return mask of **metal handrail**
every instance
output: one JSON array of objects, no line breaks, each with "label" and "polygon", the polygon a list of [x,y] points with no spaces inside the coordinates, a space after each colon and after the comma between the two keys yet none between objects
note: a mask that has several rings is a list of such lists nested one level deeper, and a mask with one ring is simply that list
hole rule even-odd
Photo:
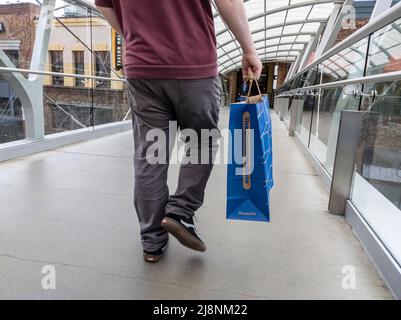
[{"label": "metal handrail", "polygon": [[294,92],[301,90],[305,91],[319,89],[324,89],[336,87],[346,86],[363,83],[373,82],[377,83],[390,82],[401,80],[401,71],[396,71],[394,72],[386,73],[378,75],[374,75],[345,80],[334,82],[327,83],[311,86],[299,88],[281,93],[275,97],[284,97],[288,94],[294,94]]},{"label": "metal handrail", "polygon": [[361,28],[329,50],[320,57],[310,64],[298,72],[285,82],[283,85],[293,80],[300,75],[306,72],[334,55],[347,48],[359,41],[369,36],[373,33],[395,21],[401,17],[401,2],[400,2],[389,9],[377,18],[371,21],[363,27]]},{"label": "metal handrail", "polygon": [[126,80],[125,79],[117,78],[112,78],[95,76],[85,75],[81,75],[64,73],[45,71],[35,71],[27,69],[12,68],[4,67],[0,67],[0,74],[10,74],[14,73],[27,74],[32,74],[48,76],[55,76],[71,78],[84,79],[94,80],[109,81],[124,82],[125,84]]}]

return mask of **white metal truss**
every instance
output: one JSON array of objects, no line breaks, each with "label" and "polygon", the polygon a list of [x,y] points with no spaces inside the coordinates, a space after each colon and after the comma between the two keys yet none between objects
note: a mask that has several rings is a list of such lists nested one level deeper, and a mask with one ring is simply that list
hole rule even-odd
[{"label": "white metal truss", "polygon": [[[243,0],[245,5],[252,34],[259,55],[263,61],[273,61],[294,62],[301,53],[306,51],[307,44],[312,41],[317,32],[321,30],[321,26],[327,24],[335,6],[344,2],[343,0],[263,0]],[[240,46],[227,26],[214,5],[213,8],[217,41],[219,69],[220,73],[224,74],[241,67],[242,51]]]},{"label": "white metal truss", "polygon": [[[18,73],[14,73],[3,75],[9,83],[11,87],[17,94],[22,103],[25,122],[25,129],[26,139],[32,141],[41,140],[45,138],[44,122],[43,99],[43,77],[37,73],[45,69],[45,63],[47,56],[51,29],[49,27],[54,15],[54,9],[56,4],[56,0],[43,0],[43,4],[38,21],[38,26],[36,30],[35,41],[33,48],[30,71],[32,71],[27,78]],[[0,68],[15,68],[14,64],[8,57],[3,50],[0,49]]]}]

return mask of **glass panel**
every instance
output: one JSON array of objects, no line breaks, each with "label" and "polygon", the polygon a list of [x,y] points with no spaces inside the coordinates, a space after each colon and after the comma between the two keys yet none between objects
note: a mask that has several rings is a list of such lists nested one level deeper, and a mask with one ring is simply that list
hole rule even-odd
[{"label": "glass panel", "polygon": [[[49,51],[49,56],[51,68],[51,71],[57,73],[62,73],[64,72],[63,51]],[[64,85],[64,78],[61,76],[52,76],[51,83],[56,86],[59,85]]]},{"label": "glass panel", "polygon": [[[309,146],[310,131],[313,114],[314,109],[317,104],[317,100],[315,96],[310,95],[306,92],[303,93],[305,94],[297,99],[297,103],[302,103],[298,101],[300,100],[303,102],[302,113],[300,113],[297,119],[296,126],[296,132],[303,143],[307,146]],[[313,67],[307,74],[306,78],[301,82],[309,86],[316,85],[320,83],[319,78],[317,75],[317,67]],[[299,86],[300,88],[303,86]]]},{"label": "glass panel", "polygon": [[[84,51],[74,51],[73,54],[74,74],[79,75],[84,75],[85,73],[85,66]],[[85,85],[85,80],[80,78],[75,78],[74,81],[76,87],[84,87]]]},{"label": "glass panel", "polygon": [[364,74],[365,65],[367,50],[368,43],[368,39],[364,39],[334,55],[322,63],[322,70],[323,74],[322,83],[326,83],[355,78],[362,77]]},{"label": "glass panel", "polygon": [[288,129],[290,122],[290,111],[289,104],[292,100],[293,99],[285,98],[279,98],[279,104],[280,106],[283,110],[284,123],[285,123]]},{"label": "glass panel", "polygon": [[296,89],[300,87],[300,83],[302,80],[302,76],[299,76],[295,78],[292,85],[291,89]]},{"label": "glass panel", "polygon": [[[110,54],[110,51],[96,51],[95,54],[95,72],[96,76],[110,78],[111,76]],[[111,83],[110,82],[110,81],[109,81],[100,80],[96,81],[96,87],[99,88],[110,88]]]},{"label": "glass panel", "polygon": [[368,75],[372,75],[396,71],[401,71],[401,18],[388,26],[374,33],[371,38],[371,43],[369,53]]},{"label": "glass panel", "polygon": [[358,110],[360,101],[359,96],[353,94],[356,90],[360,90],[360,85],[355,86],[337,87],[323,90],[321,96],[317,98],[319,101],[319,106],[313,116],[310,146],[311,150],[329,173],[331,176],[333,173],[334,160],[337,144],[338,134],[341,112],[343,110]]},{"label": "glass panel", "polygon": [[54,23],[51,33],[49,48],[62,48],[58,65],[53,59],[49,60],[53,72],[57,69],[67,73],[82,75],[110,78],[110,81],[98,79],[94,80],[78,78],[63,77],[62,87],[55,88],[54,82],[45,81],[44,93],[45,123],[45,133],[49,134],[85,128],[90,128],[94,126],[129,119],[127,96],[127,91],[123,83],[111,80],[124,77],[121,68],[121,44],[109,25],[103,18],[95,14],[91,14],[88,10],[77,5],[68,5],[67,7],[58,11],[57,19]]},{"label": "glass panel", "polygon": [[374,130],[369,131],[370,137],[369,144],[370,148],[370,156],[365,156],[361,161],[362,164],[360,174],[380,191],[395,205],[401,209],[401,110],[401,81],[396,82],[380,83],[367,85],[368,89],[377,91],[377,96],[373,102],[368,98],[364,98],[364,105],[369,106],[368,110],[372,113],[371,119],[375,119],[375,126]]},{"label": "glass panel", "polygon": [[[27,104],[40,105],[43,100],[45,131],[45,135],[80,129],[93,129],[93,126],[130,119],[127,95],[127,89],[123,82],[117,80],[124,77],[121,69],[122,61],[122,44],[112,31],[108,23],[101,17],[85,8],[62,1],[57,1],[55,15],[50,34],[49,45],[45,70],[49,72],[103,77],[111,80],[93,80],[81,78],[67,77],[60,75],[49,75],[43,77],[43,97],[37,97],[29,91],[25,97],[14,75],[0,74],[0,143],[20,140],[25,138],[24,128],[23,105],[14,92],[21,90],[21,100]],[[8,60],[7,66],[29,69],[31,65],[31,59],[41,6],[37,4],[18,3],[9,5],[15,6],[16,10],[22,6],[29,6],[30,10],[15,13],[15,18],[7,17],[0,41],[0,52],[3,56],[3,60]],[[21,28],[21,24],[15,24],[13,20],[26,20],[30,27]],[[29,102],[30,98],[38,100]]]},{"label": "glass panel", "polygon": [[25,139],[24,126],[24,122],[22,110],[21,102],[13,88],[11,86],[7,75],[1,76],[0,74],[0,144],[20,140]]},{"label": "glass panel", "polygon": [[19,50],[12,49],[10,50],[5,49],[4,52],[14,65],[17,68],[19,68],[19,59],[20,59],[19,55]]},{"label": "glass panel", "polygon": [[366,98],[364,104],[370,107],[366,108],[371,111],[364,120],[356,160],[356,166],[357,170],[352,195],[352,200],[363,216],[397,261],[401,266],[401,147],[401,81],[394,82],[371,84],[369,88],[377,91],[378,95],[372,104],[371,99]]}]

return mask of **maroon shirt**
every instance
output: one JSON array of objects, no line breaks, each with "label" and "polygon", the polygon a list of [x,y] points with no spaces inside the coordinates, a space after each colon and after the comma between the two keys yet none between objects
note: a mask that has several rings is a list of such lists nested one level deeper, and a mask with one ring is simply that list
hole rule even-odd
[{"label": "maroon shirt", "polygon": [[96,5],[106,7],[112,7],[116,13],[123,29],[126,49],[125,56],[125,74],[128,79],[140,78],[145,79],[193,79],[210,77],[218,75],[217,64],[216,42],[213,17],[210,0],[96,0]]}]

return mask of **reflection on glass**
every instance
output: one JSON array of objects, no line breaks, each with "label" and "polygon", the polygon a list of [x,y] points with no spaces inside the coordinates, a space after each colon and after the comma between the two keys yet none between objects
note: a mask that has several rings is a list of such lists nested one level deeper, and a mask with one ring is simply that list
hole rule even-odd
[{"label": "reflection on glass", "polygon": [[10,50],[4,49],[4,53],[5,53],[12,63],[16,68],[19,68],[20,63],[19,61],[20,57],[19,50],[15,50],[15,49]]},{"label": "reflection on glass", "polygon": [[303,87],[311,86],[316,85],[321,83],[321,78],[317,71],[318,71],[318,66],[316,66],[308,71],[304,74],[303,81],[301,81],[300,86]]},{"label": "reflection on glass", "polygon": [[0,76],[0,143],[10,142],[25,139],[24,128],[24,123],[22,111],[21,102],[13,89],[7,80],[7,77]]},{"label": "reflection on glass", "polygon": [[85,8],[75,5],[64,3],[65,7],[60,6],[57,12],[50,35],[48,69],[54,71],[78,75],[95,76],[111,79],[110,81],[97,79],[93,80],[80,78],[62,77],[46,77],[44,85],[45,134],[50,134],[80,129],[129,119],[127,96],[127,92],[123,83],[112,79],[119,79],[124,77],[123,72],[117,63],[123,57],[117,56],[122,52],[116,48],[117,44],[110,25],[101,17]]},{"label": "reflection on glass", "polygon": [[362,148],[358,166],[360,174],[391,201],[395,205],[401,209],[401,104],[401,81],[368,85],[369,90],[376,90],[377,94],[375,100],[366,98],[363,104],[369,106],[368,109],[372,114],[366,123],[363,134],[364,139],[361,143]]},{"label": "reflection on glass", "polygon": [[57,133],[91,127],[104,124],[126,120],[130,119],[127,97],[127,87],[120,82],[114,85],[121,85],[121,89],[111,90],[104,90],[103,88],[67,87],[44,86],[44,93],[45,132],[47,135]]},{"label": "reflection on glass", "polygon": [[[85,64],[84,51],[73,51],[73,68],[74,74],[79,75],[84,75],[85,73]],[[84,79],[80,78],[75,78],[74,85],[77,87],[84,87],[86,82]]]},{"label": "reflection on glass", "polygon": [[360,98],[354,93],[361,89],[359,84],[355,86],[337,87],[323,90],[321,96],[319,97],[319,107],[314,114],[312,124],[310,148],[313,153],[329,173],[331,176],[333,173],[333,169],[335,157],[341,113],[342,110],[358,110]]},{"label": "reflection on glass", "polygon": [[298,113],[296,124],[296,132],[301,141],[307,146],[309,146],[310,128],[313,115],[313,111],[317,102],[316,97],[305,93],[303,97],[296,100],[296,102],[302,104],[302,112]]},{"label": "reflection on glass", "polygon": [[[51,71],[57,73],[63,73],[64,64],[63,61],[63,51],[59,50],[50,50],[49,53],[49,59],[51,67]],[[64,85],[64,78],[61,76],[52,76],[52,80],[51,81],[52,85]]]},{"label": "reflection on glass", "polygon": [[326,83],[361,77],[364,75],[365,63],[368,44],[368,40],[369,39],[365,38],[356,43],[340,52],[334,55],[322,63],[322,73],[323,71],[322,83]]},{"label": "reflection on glass", "polygon": [[[110,78],[111,76],[111,56],[110,58],[111,52],[109,51],[96,51],[94,55],[95,57],[95,72],[96,76]],[[111,83],[110,82],[110,81],[101,80],[97,80],[96,83],[96,87],[101,88],[110,88]]]},{"label": "reflection on glass", "polygon": [[375,100],[365,98],[364,104],[369,112],[363,122],[356,160],[356,170],[352,193],[352,200],[367,222],[389,251],[396,261],[401,265],[401,159],[401,81],[387,83],[371,84],[367,88],[378,91]]},{"label": "reflection on glass", "polygon": [[283,116],[285,125],[288,127],[289,127],[290,121],[290,106],[293,100],[294,99],[288,98],[281,98],[280,100],[280,104],[283,111]]},{"label": "reflection on glass", "polygon": [[[296,127],[296,132],[302,142],[307,146],[309,146],[310,132],[313,114],[314,109],[318,102],[317,96],[313,94],[317,93],[315,92],[303,91],[303,96],[299,97],[296,102],[302,106],[301,109],[303,111],[297,114]],[[320,79],[317,71],[318,67],[316,66],[303,75],[302,83],[303,87],[308,86],[312,86],[320,84]]]},{"label": "reflection on glass", "polygon": [[388,26],[379,30],[372,35],[369,53],[368,75],[372,75],[396,71],[401,71],[401,18]]}]

